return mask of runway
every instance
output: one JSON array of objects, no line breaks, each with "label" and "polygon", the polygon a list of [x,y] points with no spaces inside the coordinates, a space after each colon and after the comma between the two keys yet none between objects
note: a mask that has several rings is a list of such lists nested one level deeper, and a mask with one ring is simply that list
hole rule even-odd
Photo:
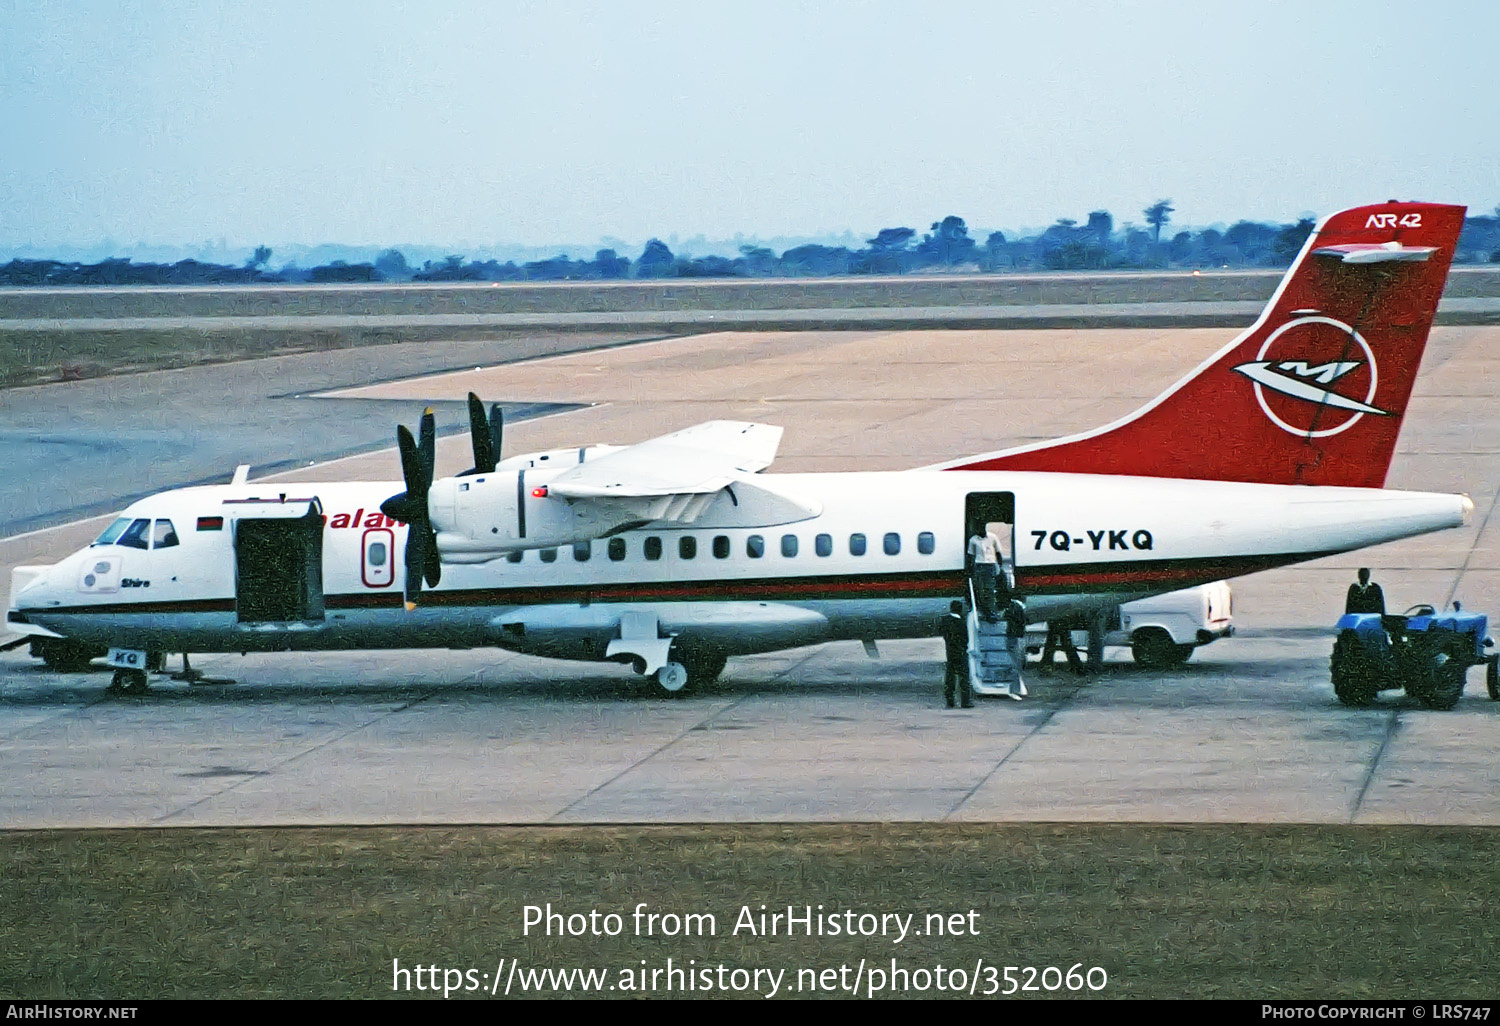
[{"label": "runway", "polygon": [[[105,696],[106,674],[52,675],[18,651],[0,655],[0,823],[7,827],[379,823],[523,823],[864,820],[1066,820],[1500,824],[1500,705],[1486,699],[1478,670],[1457,710],[1431,713],[1392,696],[1367,711],[1337,705],[1326,675],[1331,626],[1355,566],[1370,565],[1393,607],[1463,598],[1466,608],[1500,612],[1500,548],[1493,516],[1500,473],[1499,328],[1449,327],[1434,330],[1390,478],[1391,487],[1470,492],[1477,506],[1473,526],[1235,581],[1235,616],[1242,635],[1202,649],[1184,669],[1163,673],[1139,671],[1118,650],[1101,680],[1034,675],[1028,702],[983,702],[972,712],[939,709],[940,643],[882,643],[878,662],[850,643],[734,660],[716,692],[673,703],[644,697],[631,673],[615,666],[549,662],[494,651],[196,657],[195,666],[241,682],[218,690],[165,682],[142,699]],[[491,399],[572,409],[508,431],[507,453],[595,441],[634,441],[710,418],[753,419],[786,427],[777,470],[899,469],[1095,426],[1137,407],[1229,339],[1222,329],[1087,331],[866,332],[698,335],[401,379],[366,364],[309,403],[411,403],[458,398],[472,388]],[[98,526],[74,524],[0,543],[0,569],[85,545]],[[390,478],[394,455],[384,450],[284,475],[280,479]],[[467,467],[466,437],[439,440],[439,472]]]}]

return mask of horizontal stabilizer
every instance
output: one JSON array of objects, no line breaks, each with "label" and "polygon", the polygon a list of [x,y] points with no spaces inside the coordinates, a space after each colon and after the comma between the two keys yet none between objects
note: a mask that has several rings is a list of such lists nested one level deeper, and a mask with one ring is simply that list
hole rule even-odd
[{"label": "horizontal stabilizer", "polygon": [[1437,252],[1437,247],[1423,246],[1404,246],[1396,241],[1382,244],[1351,244],[1320,247],[1313,250],[1311,255],[1336,258],[1347,264],[1362,264],[1392,262],[1424,262]]}]

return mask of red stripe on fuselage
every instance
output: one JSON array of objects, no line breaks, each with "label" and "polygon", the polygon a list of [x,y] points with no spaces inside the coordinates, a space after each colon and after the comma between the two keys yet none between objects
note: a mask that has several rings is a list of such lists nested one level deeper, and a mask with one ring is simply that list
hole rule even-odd
[{"label": "red stripe on fuselage", "polygon": [[[961,597],[965,592],[965,573],[955,569],[923,573],[617,584],[570,585],[424,591],[418,598],[418,606],[437,608],[603,603],[762,600],[798,601]],[[1023,601],[1028,594],[1054,595],[1116,591],[1167,590],[1241,575],[1332,554],[1327,552],[1312,552],[1016,568],[1017,590]],[[234,598],[200,600],[127,603],[18,610],[28,615],[234,612]],[[399,609],[403,598],[399,591],[327,594],[325,609]]]}]

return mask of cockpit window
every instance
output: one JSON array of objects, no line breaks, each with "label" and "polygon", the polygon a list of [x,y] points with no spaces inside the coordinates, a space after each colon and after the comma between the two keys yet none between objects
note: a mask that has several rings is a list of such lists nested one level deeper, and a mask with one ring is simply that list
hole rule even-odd
[{"label": "cockpit window", "polygon": [[175,546],[179,544],[178,536],[170,520],[158,519],[155,523],[153,535],[153,548],[158,549]]},{"label": "cockpit window", "polygon": [[92,544],[94,546],[114,544],[121,534],[131,523],[131,517],[121,517],[112,522],[105,530]]},{"label": "cockpit window", "polygon": [[147,519],[135,519],[119,537],[115,543],[121,546],[143,549],[149,549],[151,520]]}]

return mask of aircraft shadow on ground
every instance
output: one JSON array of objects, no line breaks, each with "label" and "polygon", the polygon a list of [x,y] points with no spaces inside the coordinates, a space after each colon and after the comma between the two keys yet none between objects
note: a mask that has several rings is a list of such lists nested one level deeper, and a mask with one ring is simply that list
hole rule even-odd
[{"label": "aircraft shadow on ground", "polygon": [[[103,703],[125,706],[349,705],[403,703],[464,699],[500,703],[652,703],[664,706],[764,698],[899,700],[903,705],[941,702],[941,665],[932,666],[930,676],[917,676],[908,664],[886,678],[869,671],[853,679],[846,668],[812,668],[798,676],[755,677],[731,672],[713,685],[681,698],[664,697],[650,680],[613,672],[559,672],[557,676],[503,681],[458,681],[414,676],[406,681],[301,683],[287,679],[225,685],[195,685],[155,676],[145,696],[109,692],[109,670],[101,666],[70,673],[56,673],[37,664],[8,667],[5,674],[20,687],[0,696],[0,709],[59,709]],[[1420,704],[1399,692],[1385,692],[1366,710],[1344,709],[1333,696],[1320,660],[1289,658],[1257,661],[1253,666],[1204,662],[1160,671],[1125,662],[1109,663],[1100,675],[1075,676],[1061,663],[1048,673],[1031,664],[1025,674],[1029,696],[1021,708],[1032,709],[1082,698],[1093,709],[1261,707],[1269,711],[1335,710],[1352,715],[1423,709]],[[1464,706],[1484,697],[1482,685],[1470,679]],[[1003,698],[979,698],[982,704],[1005,703]]]},{"label": "aircraft shadow on ground", "polygon": [[[61,708],[100,703],[128,706],[172,705],[219,706],[289,704],[381,704],[456,699],[472,699],[505,703],[571,702],[678,705],[759,697],[879,699],[940,698],[941,671],[930,682],[907,679],[870,679],[855,681],[816,673],[796,680],[728,677],[691,695],[673,699],[660,694],[652,681],[632,676],[560,673],[556,678],[512,680],[500,682],[443,680],[437,677],[369,683],[355,681],[305,684],[284,680],[223,685],[194,685],[154,676],[145,695],[111,693],[107,669],[59,675],[39,667],[13,671],[13,678],[25,684],[12,694],[0,694],[0,708]],[[51,686],[43,677],[67,681]]]}]

